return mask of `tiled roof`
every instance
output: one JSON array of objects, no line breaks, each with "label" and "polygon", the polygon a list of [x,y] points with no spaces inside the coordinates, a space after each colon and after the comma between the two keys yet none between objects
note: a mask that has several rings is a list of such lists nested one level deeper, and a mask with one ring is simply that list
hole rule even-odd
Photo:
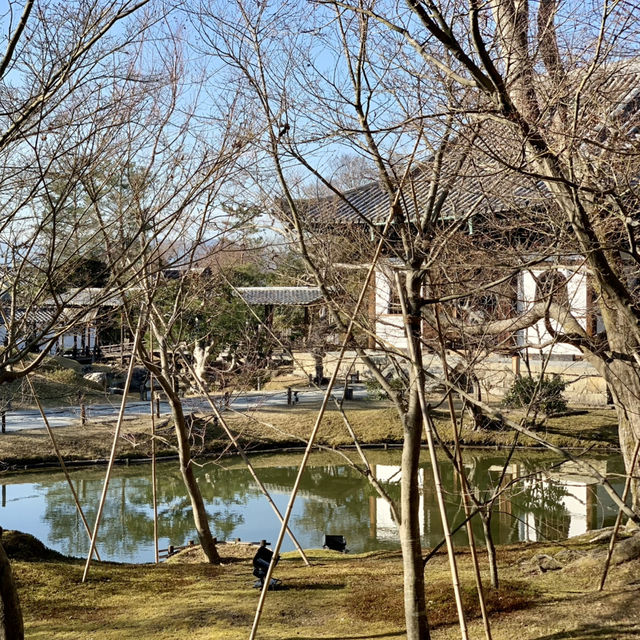
[{"label": "tiled roof", "polygon": [[122,306],[123,302],[122,296],[118,293],[110,292],[102,288],[96,288],[89,287],[85,288],[72,288],[63,293],[58,294],[57,300],[50,298],[42,303],[42,307],[55,307],[59,306],[70,307],[90,307],[94,306],[109,307],[117,307]]},{"label": "tiled roof", "polygon": [[[440,183],[440,193],[448,177],[457,176],[442,207],[440,217],[448,219],[465,217],[472,213],[504,212],[549,203],[549,193],[543,182],[526,175],[527,161],[523,150],[524,146],[508,125],[493,118],[478,116],[472,144],[459,137],[444,154]],[[583,139],[592,138],[595,144],[583,143],[579,153],[599,154],[598,143],[617,133],[630,140],[637,139],[640,134],[640,64],[636,61],[623,61],[606,67],[592,78],[583,102],[590,101],[587,111],[592,119],[581,124],[588,129],[588,135],[583,131]],[[375,225],[383,225],[389,215],[390,197],[380,182],[373,182],[343,193],[342,197],[332,196],[299,203],[300,213],[307,222],[316,225],[329,225],[363,223]],[[433,180],[433,158],[419,164],[411,171],[402,184],[400,204],[405,218],[409,221],[425,215]],[[547,80],[540,76],[541,94],[546,90]]]},{"label": "tiled roof", "polygon": [[241,287],[237,289],[239,294],[247,304],[252,305],[309,305],[321,299],[322,295],[319,288],[315,287]]},{"label": "tiled roof", "polygon": [[[543,184],[505,170],[495,161],[480,167],[469,159],[457,172],[460,177],[443,204],[440,215],[444,219],[461,218],[471,213],[512,210],[521,207],[529,207],[537,201],[545,201],[547,192]],[[315,224],[344,224],[363,223],[377,225],[383,225],[389,216],[390,196],[377,181],[344,193],[344,198],[330,197],[304,204],[302,212],[305,220]],[[403,184],[400,203],[405,218],[410,221],[426,213],[424,209],[432,184],[432,168],[430,163],[425,163],[410,173]],[[454,156],[450,155],[447,164],[453,164]]]}]

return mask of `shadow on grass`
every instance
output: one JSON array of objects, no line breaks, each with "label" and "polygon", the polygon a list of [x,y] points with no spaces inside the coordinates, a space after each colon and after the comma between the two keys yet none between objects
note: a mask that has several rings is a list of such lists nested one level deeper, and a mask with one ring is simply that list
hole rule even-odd
[{"label": "shadow on grass", "polygon": [[560,427],[547,425],[540,430],[550,434],[565,437],[574,437],[578,442],[589,441],[603,442],[613,446],[618,446],[619,444],[617,427],[605,424],[597,427],[592,427],[581,432],[576,430],[575,427]]},{"label": "shadow on grass", "polygon": [[333,636],[322,635],[306,636],[295,635],[285,639],[286,640],[373,640],[379,638],[387,638],[391,639],[396,638],[405,638],[406,634],[403,632],[400,631],[396,632],[391,632],[379,634],[354,635],[346,636],[345,635]]},{"label": "shadow on grass", "polygon": [[289,590],[316,591],[337,591],[342,590],[346,588],[346,584],[292,584],[287,587]]},{"label": "shadow on grass", "polygon": [[640,635],[640,626],[635,624],[622,623],[603,626],[583,626],[571,631],[563,631],[538,637],[534,640],[616,640],[637,639]]}]

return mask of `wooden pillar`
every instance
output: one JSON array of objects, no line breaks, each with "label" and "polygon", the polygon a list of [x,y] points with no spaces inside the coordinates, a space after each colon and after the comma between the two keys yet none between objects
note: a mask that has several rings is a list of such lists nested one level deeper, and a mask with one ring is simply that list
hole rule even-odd
[{"label": "wooden pillar", "polygon": [[274,306],[270,304],[264,304],[264,312],[265,316],[264,321],[265,326],[268,330],[272,330],[274,310]]},{"label": "wooden pillar", "polygon": [[591,484],[586,486],[586,514],[587,530],[591,531],[598,528],[597,509],[598,505],[597,490],[598,484]]},{"label": "wooden pillar", "polygon": [[303,334],[308,341],[311,337],[310,335],[311,327],[309,307],[304,305],[303,310]]},{"label": "wooden pillar", "polygon": [[377,537],[377,503],[376,496],[369,496],[369,510],[370,532],[370,537],[375,540]]}]

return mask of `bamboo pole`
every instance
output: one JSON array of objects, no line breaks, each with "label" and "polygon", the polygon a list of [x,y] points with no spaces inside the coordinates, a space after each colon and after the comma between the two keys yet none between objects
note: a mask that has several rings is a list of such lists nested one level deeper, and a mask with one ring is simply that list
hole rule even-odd
[{"label": "bamboo pole", "polygon": [[208,392],[194,371],[191,365],[184,357],[183,360],[190,374],[200,390],[206,398],[213,412],[226,434],[245,463],[251,475],[277,516],[281,524],[285,526],[288,534],[299,553],[306,566],[310,566],[310,563],[304,551],[291,530],[284,522],[284,518],[272,498],[267,488],[260,479],[244,450],[228,426],[223,416]]},{"label": "bamboo pole", "polygon": [[151,451],[152,459],[152,491],[153,513],[154,556],[155,564],[159,563],[158,523],[157,494],[157,472],[156,449],[156,439],[154,405],[154,393],[153,376],[150,377],[150,403],[151,425],[151,441],[152,447]]},{"label": "bamboo pole", "polygon": [[[372,260],[359,296],[348,324],[333,374],[330,380],[299,468],[297,476],[284,517],[284,522],[275,545],[273,557],[277,559],[284,536],[285,527],[288,523],[304,469],[307,463],[333,388],[337,379],[339,367],[344,357],[347,345],[351,338],[356,318],[361,309],[376,268],[379,259],[381,255],[385,239],[396,214],[396,208],[400,193],[398,189],[389,208],[389,212]],[[257,607],[253,625],[250,634],[249,640],[255,639],[260,619],[275,564],[271,562],[267,571]],[[298,233],[301,234],[301,230],[298,225]]]},{"label": "bamboo pole", "polygon": [[[48,434],[51,440],[53,448],[71,491],[73,496],[74,502],[88,536],[91,540],[91,530],[85,516],[75,489],[60,451],[55,438],[53,432],[38,396],[37,395],[31,379],[31,374],[27,374],[26,378],[32,394],[44,423]],[[98,550],[94,548],[96,559],[100,561]]]},{"label": "bamboo pole", "polygon": [[127,395],[132,377],[135,357],[142,331],[143,321],[142,311],[138,321],[134,342],[127,373],[127,376],[120,409],[118,416],[108,465],[95,523],[91,539],[91,543],[89,552],[83,574],[82,581],[84,583],[88,575],[92,557],[95,546],[105,502],[108,487],[112,470],[114,465],[116,449],[126,406],[127,399]]},{"label": "bamboo pole", "polygon": [[[466,526],[474,570],[474,574],[485,634],[487,640],[492,640],[492,636],[480,570],[476,545],[471,522],[470,492],[463,463],[461,447],[459,442],[458,427],[451,388],[447,385],[447,400],[454,436],[454,452],[458,467],[458,474],[460,478],[464,512],[466,517]],[[439,304],[435,304],[435,316],[445,380],[450,383],[445,344],[441,326]]]},{"label": "bamboo pole", "polygon": [[[300,483],[326,410],[332,391],[337,379],[340,367],[354,328],[356,318],[361,308],[382,250],[383,243],[382,239],[387,234],[383,233],[360,293],[346,331],[338,356],[333,373],[330,379],[304,453],[285,513],[283,525],[281,529],[273,551],[273,559],[277,558],[284,538],[285,528],[289,521]],[[253,625],[250,633],[249,640],[255,640],[256,635],[275,563],[272,560],[267,571],[257,607]],[[394,210],[392,206],[389,218],[385,227],[385,232],[393,217]]]},{"label": "bamboo pole", "polygon": [[424,393],[423,377],[420,370],[421,366],[417,361],[417,357],[411,335],[409,333],[406,321],[408,317],[406,302],[398,273],[396,272],[395,279],[403,316],[409,354],[416,379],[419,381],[418,388],[418,396],[423,418],[424,425],[437,499],[447,547],[451,576],[459,622],[460,629],[463,640],[468,640],[468,632],[462,602],[458,572],[452,538],[445,506],[440,472],[435,449],[431,420]]},{"label": "bamboo pole", "polygon": [[[619,508],[609,545],[608,552],[598,589],[598,591],[603,591],[606,580],[617,536],[621,523],[623,514],[622,509]],[[630,488],[633,470],[636,464],[637,459],[640,452],[640,438],[636,444],[629,473],[626,478],[622,498],[622,503],[626,502]]]},{"label": "bamboo pole", "polygon": [[[154,411],[154,384],[153,375],[150,373],[150,414],[151,418],[152,462],[152,492],[153,514],[154,556],[155,563],[159,564],[158,524],[157,495],[156,438],[156,427]],[[150,356],[152,363],[154,358],[153,333],[150,332],[149,341],[150,339]]]}]

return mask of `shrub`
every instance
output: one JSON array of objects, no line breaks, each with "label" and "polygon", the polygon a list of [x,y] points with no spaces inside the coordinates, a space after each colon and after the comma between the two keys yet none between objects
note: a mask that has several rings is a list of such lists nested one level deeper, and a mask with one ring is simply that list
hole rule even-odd
[{"label": "shrub", "polygon": [[[369,396],[375,399],[388,399],[388,395],[379,382],[374,378],[367,378],[365,382],[366,389]],[[403,396],[406,390],[406,385],[399,377],[394,377],[389,380],[389,383],[393,391],[398,392]]]},{"label": "shrub", "polygon": [[69,385],[77,384],[82,378],[72,369],[66,369],[60,368],[52,371],[47,374],[47,377],[50,382],[54,382]]},{"label": "shrub", "polygon": [[567,402],[563,395],[566,385],[559,376],[555,375],[550,378],[517,377],[503,400],[503,406],[510,408],[521,408],[530,407],[534,411],[551,415],[563,412],[567,409]]}]

